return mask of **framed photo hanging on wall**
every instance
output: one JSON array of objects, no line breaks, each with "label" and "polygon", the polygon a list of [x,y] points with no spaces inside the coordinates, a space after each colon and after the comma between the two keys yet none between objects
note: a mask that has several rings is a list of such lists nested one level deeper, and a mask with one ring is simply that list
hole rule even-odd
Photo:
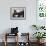
[{"label": "framed photo hanging on wall", "polygon": [[11,7],[10,10],[10,19],[13,20],[21,20],[26,19],[26,8],[24,7]]},{"label": "framed photo hanging on wall", "polygon": [[37,14],[39,18],[46,18],[46,0],[38,0],[37,3]]},{"label": "framed photo hanging on wall", "polygon": [[37,10],[36,14],[37,12],[36,19],[36,24],[38,25],[45,26],[46,24],[46,0],[37,0],[37,5],[36,3]]}]

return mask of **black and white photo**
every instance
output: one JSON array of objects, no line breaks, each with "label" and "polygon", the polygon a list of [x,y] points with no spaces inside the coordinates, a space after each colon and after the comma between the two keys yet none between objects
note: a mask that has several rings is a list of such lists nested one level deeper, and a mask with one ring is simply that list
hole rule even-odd
[{"label": "black and white photo", "polygon": [[14,20],[17,19],[25,19],[26,17],[26,11],[25,7],[11,7],[10,12],[10,19]]}]

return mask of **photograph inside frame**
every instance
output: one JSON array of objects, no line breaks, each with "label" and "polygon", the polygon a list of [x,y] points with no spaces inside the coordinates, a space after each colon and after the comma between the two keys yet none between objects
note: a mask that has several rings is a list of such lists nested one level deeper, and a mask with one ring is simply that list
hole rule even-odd
[{"label": "photograph inside frame", "polygon": [[25,19],[25,7],[13,7],[9,10],[11,10],[11,19]]}]

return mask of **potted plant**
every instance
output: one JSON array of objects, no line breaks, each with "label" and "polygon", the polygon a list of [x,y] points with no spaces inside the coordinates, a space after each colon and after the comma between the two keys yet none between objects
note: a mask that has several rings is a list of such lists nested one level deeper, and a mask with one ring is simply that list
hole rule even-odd
[{"label": "potted plant", "polygon": [[45,26],[41,26],[33,25],[31,26],[37,30],[41,29],[45,29]]},{"label": "potted plant", "polygon": [[37,31],[38,29],[38,27],[36,25],[32,25],[32,27],[36,29]]},{"label": "potted plant", "polygon": [[40,29],[45,29],[45,26],[41,26]]},{"label": "potted plant", "polygon": [[45,34],[46,34],[45,32],[35,32],[33,35],[36,37],[38,42],[40,43],[40,41],[42,38],[46,38],[43,36],[46,36]]}]

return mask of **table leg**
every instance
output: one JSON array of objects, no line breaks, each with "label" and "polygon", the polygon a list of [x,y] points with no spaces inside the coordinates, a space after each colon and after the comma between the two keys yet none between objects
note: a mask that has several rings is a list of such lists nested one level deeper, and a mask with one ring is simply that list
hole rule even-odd
[{"label": "table leg", "polygon": [[5,34],[5,46],[7,46],[7,36]]}]

